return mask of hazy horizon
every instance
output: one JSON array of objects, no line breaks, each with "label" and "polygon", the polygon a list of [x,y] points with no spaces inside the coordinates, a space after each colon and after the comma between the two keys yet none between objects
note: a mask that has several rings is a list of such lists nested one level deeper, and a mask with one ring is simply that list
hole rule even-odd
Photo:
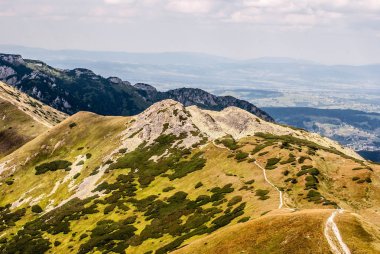
[{"label": "hazy horizon", "polygon": [[[153,55],[163,55],[178,54],[198,56],[206,56],[214,58],[220,58],[221,60],[237,62],[252,61],[268,60],[279,61],[290,61],[303,62],[313,64],[331,66],[337,66],[342,65],[353,66],[380,65],[380,58],[378,62],[350,64],[351,63],[327,63],[316,61],[312,59],[291,57],[285,56],[264,56],[248,58],[236,57],[232,57],[205,52],[189,51],[137,51],[133,52],[129,51],[97,50],[86,49],[70,48],[51,48],[35,47],[18,44],[0,44],[0,53],[11,54],[19,54],[24,57],[25,53],[21,49],[28,50],[37,50],[55,52],[75,52],[98,53],[120,54]],[[42,60],[40,59],[34,59],[37,60]],[[2,50],[5,48],[6,50]]]}]

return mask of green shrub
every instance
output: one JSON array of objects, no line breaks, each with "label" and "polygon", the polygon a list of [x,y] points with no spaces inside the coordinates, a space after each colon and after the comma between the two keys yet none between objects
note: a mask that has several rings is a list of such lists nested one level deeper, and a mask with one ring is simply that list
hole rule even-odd
[{"label": "green shrub", "polygon": [[92,154],[90,153],[86,153],[86,159],[90,159],[92,156]]},{"label": "green shrub", "polygon": [[197,189],[203,186],[203,183],[202,182],[198,182],[195,186],[194,188]]},{"label": "green shrub", "polygon": [[252,184],[256,181],[253,179],[245,182],[243,183],[247,184]]},{"label": "green shrub", "polygon": [[6,180],[5,183],[10,186],[11,185],[13,185],[14,181],[15,180],[10,179],[8,180]]},{"label": "green shrub", "polygon": [[298,160],[299,163],[301,164],[305,162],[305,160],[309,159],[310,160],[311,160],[310,157],[301,156]]},{"label": "green shrub", "polygon": [[33,205],[31,208],[32,212],[35,213],[42,213],[43,211],[43,209],[38,205]]},{"label": "green shrub", "polygon": [[242,196],[235,196],[228,202],[227,206],[232,206],[242,201]]},{"label": "green shrub", "polygon": [[272,141],[268,141],[263,144],[260,144],[255,147],[251,152],[251,155],[255,155],[256,154],[267,147],[272,145],[275,143]]},{"label": "green shrub", "polygon": [[165,187],[162,191],[164,192],[168,192],[175,189],[174,187],[170,186],[169,187]]},{"label": "green shrub", "polygon": [[280,164],[283,164],[281,165],[292,163],[296,161],[295,157],[291,152],[289,155],[289,158],[285,161],[280,162]]},{"label": "green shrub", "polygon": [[72,123],[70,123],[69,126],[71,128],[73,128],[77,126],[78,125],[74,122]]},{"label": "green shrub", "polygon": [[250,217],[248,216],[246,217],[244,217],[238,220],[238,223],[243,223],[249,221]]},{"label": "green shrub", "polygon": [[270,158],[269,160],[268,158],[265,168],[268,169],[274,169],[276,164],[282,159],[280,158]]},{"label": "green shrub", "polygon": [[361,178],[356,176],[352,178],[352,181],[356,181],[360,179]]},{"label": "green shrub", "polygon": [[223,140],[218,140],[214,142],[219,143],[223,144],[223,145],[231,150],[235,150],[239,148],[239,147],[236,142],[232,137],[229,137],[225,138],[221,139]]},{"label": "green shrub", "polygon": [[310,168],[314,168],[313,167],[312,165],[302,165],[301,168],[301,170],[306,170]]},{"label": "green shrub", "polygon": [[49,163],[44,163],[35,167],[36,171],[36,173],[34,174],[38,175],[43,174],[49,171],[55,171],[61,169],[68,169],[72,164],[71,162],[63,160],[55,160],[57,161],[47,162]]},{"label": "green shrub", "polygon": [[239,161],[245,160],[248,156],[250,154],[241,151],[237,151],[237,153],[235,155],[235,159]]},{"label": "green shrub", "polygon": [[269,193],[269,190],[267,190],[257,189],[255,194],[257,197],[258,195],[260,200],[264,200],[269,199],[269,196],[266,195]]}]

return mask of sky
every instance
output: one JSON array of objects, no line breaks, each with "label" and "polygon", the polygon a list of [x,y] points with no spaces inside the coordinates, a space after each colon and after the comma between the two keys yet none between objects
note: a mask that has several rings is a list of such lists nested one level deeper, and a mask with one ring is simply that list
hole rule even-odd
[{"label": "sky", "polygon": [[361,64],[380,63],[380,0],[58,0],[0,0],[0,28],[2,32],[0,44],[12,44],[51,49],[74,49],[108,51],[145,52],[199,52],[240,59],[246,59],[264,57],[287,57],[310,60],[328,64]]}]

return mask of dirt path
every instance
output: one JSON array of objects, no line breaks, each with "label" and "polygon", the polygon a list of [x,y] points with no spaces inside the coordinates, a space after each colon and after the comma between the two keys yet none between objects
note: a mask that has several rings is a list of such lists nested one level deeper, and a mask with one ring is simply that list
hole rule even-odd
[{"label": "dirt path", "polygon": [[330,248],[333,254],[351,254],[350,250],[343,240],[339,230],[335,222],[334,221],[335,216],[339,213],[341,213],[345,210],[340,209],[336,209],[338,210],[333,211],[329,218],[327,220],[325,225],[324,234],[330,246]]},{"label": "dirt path", "polygon": [[269,181],[267,177],[265,168],[264,168],[255,161],[256,162],[254,162],[256,166],[257,166],[261,169],[262,169],[265,181],[269,184],[279,192],[279,205],[278,209],[281,209],[282,208],[284,204],[283,199],[283,192],[278,189],[273,183]]},{"label": "dirt path", "polygon": [[[260,168],[261,169],[262,169],[263,174],[265,181],[279,192],[279,204],[278,209],[279,209],[283,208],[284,204],[283,196],[283,192],[278,189],[272,182],[271,183],[267,177],[265,168],[264,168],[255,161],[254,164]],[[226,149],[229,150],[228,148],[222,145],[216,144],[214,140],[213,142],[213,145],[217,147],[222,149]],[[294,209],[287,207],[286,203],[285,205],[286,207],[292,210],[294,210]],[[249,158],[253,158],[252,155],[249,155]]]}]

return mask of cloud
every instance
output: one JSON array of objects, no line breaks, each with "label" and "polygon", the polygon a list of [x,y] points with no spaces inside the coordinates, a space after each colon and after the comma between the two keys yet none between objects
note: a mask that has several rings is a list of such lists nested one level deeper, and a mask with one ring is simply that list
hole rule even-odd
[{"label": "cloud", "polygon": [[209,13],[214,5],[217,5],[216,1],[210,0],[194,0],[190,1],[186,0],[169,0],[166,6],[168,10],[176,12],[187,13]]},{"label": "cloud", "polygon": [[120,22],[127,21],[134,17],[144,18],[149,16],[150,20],[171,19],[175,21],[188,18],[193,15],[197,15],[197,22],[229,23],[245,23],[257,26],[300,27],[311,27],[329,24],[334,25],[337,21],[349,27],[352,25],[378,22],[380,17],[380,0],[374,0],[287,0],[170,0],[85,0],[81,1],[71,0],[52,1],[48,0],[36,0],[32,1],[14,0],[12,1],[0,1],[0,16],[4,17],[11,16],[18,16],[39,19],[43,18],[60,17],[82,20],[91,20],[96,21],[96,17],[106,18]]}]

